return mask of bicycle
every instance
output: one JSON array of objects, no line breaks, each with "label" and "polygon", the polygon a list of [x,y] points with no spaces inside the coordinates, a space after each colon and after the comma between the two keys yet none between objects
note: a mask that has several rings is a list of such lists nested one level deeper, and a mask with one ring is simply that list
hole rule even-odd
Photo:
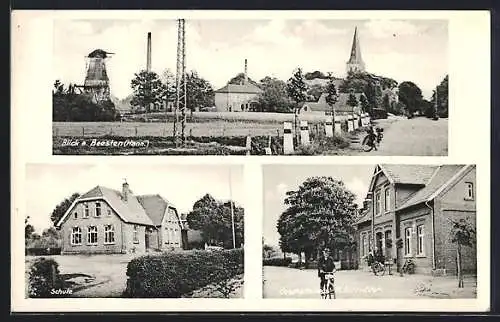
[{"label": "bicycle", "polygon": [[406,259],[401,269],[402,273],[404,274],[408,273],[409,274],[413,274],[415,271],[415,264],[411,258],[407,259]]},{"label": "bicycle", "polygon": [[332,299],[332,294],[334,299],[336,298],[334,282],[334,273],[329,273],[324,275],[327,282],[326,284],[321,291],[321,298],[324,299]]},{"label": "bicycle", "polygon": [[374,275],[379,276],[383,276],[385,273],[386,269],[384,264],[378,261],[374,261],[376,262],[373,262],[371,267],[374,274]]},{"label": "bicycle", "polygon": [[383,137],[383,129],[379,128],[377,128],[374,130],[371,129],[367,130],[367,134],[363,139],[361,144],[363,149],[365,152],[369,152],[373,150],[377,150],[377,146],[379,146],[381,141]]}]

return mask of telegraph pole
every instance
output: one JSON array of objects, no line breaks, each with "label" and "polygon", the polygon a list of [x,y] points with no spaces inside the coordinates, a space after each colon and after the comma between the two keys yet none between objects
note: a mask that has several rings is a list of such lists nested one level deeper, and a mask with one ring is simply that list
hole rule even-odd
[{"label": "telegraph pole", "polygon": [[187,103],[186,84],[186,64],[185,41],[185,19],[178,19],[178,39],[177,48],[176,93],[176,105],[174,111],[174,121],[173,132],[174,142],[176,142],[177,132],[177,125],[179,121],[179,117],[178,113],[181,112],[181,140],[183,145],[185,141],[185,128],[186,114],[185,112]]}]

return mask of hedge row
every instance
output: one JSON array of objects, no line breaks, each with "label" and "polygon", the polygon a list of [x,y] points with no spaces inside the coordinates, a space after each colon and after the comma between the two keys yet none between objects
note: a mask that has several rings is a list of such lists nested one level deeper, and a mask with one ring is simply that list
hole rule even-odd
[{"label": "hedge row", "polygon": [[276,258],[264,259],[263,261],[263,265],[266,266],[286,266],[286,267],[292,263],[292,258],[290,257],[285,258]]},{"label": "hedge row", "polygon": [[126,289],[123,295],[126,297],[143,298],[178,298],[185,294],[201,288],[210,284],[227,281],[236,276],[243,273],[243,249],[235,249],[211,252],[198,250],[170,253],[163,253],[159,255],[148,255],[136,258],[130,261],[128,265],[126,274],[128,277]]}]

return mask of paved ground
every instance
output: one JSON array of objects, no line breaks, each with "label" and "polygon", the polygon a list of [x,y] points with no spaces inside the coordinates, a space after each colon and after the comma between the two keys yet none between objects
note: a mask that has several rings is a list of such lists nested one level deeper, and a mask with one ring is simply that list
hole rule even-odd
[{"label": "paved ground", "polygon": [[[448,152],[448,119],[440,119],[436,121],[423,117],[417,117],[412,119],[395,118],[375,121],[377,127],[384,128],[384,137],[377,151],[366,152],[362,151],[355,151],[351,153],[347,155],[374,155],[397,156],[447,156]],[[360,135],[364,137],[364,132]]]},{"label": "paved ground", "polygon": [[[406,275],[402,278],[398,274],[394,275],[376,276],[372,272],[357,270],[337,271],[335,281],[337,298],[420,298],[424,297],[445,298],[475,298],[475,278],[469,278],[465,280],[465,288],[458,290],[457,285],[456,277],[443,277],[435,278],[425,275]],[[317,275],[317,270],[304,270],[282,267],[264,266],[264,298],[319,298],[319,279]]]}]

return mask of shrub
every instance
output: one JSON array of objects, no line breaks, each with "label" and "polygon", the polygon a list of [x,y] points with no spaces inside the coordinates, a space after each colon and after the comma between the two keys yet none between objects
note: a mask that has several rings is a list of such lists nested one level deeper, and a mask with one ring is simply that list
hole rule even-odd
[{"label": "shrub", "polygon": [[59,273],[58,264],[55,260],[42,257],[38,259],[31,265],[29,273],[29,283],[28,287],[29,297],[42,298],[51,297],[55,297],[51,293],[51,289],[58,289],[62,288],[63,282],[61,278]]},{"label": "shrub", "polygon": [[176,298],[210,284],[216,284],[219,290],[220,283],[228,282],[235,276],[243,273],[243,249],[235,249],[213,252],[201,251],[197,250],[156,255],[148,255],[136,258],[129,262],[126,273],[128,277],[127,285],[123,296],[139,298]]},{"label": "shrub", "polygon": [[264,259],[263,261],[263,265],[266,266],[282,266],[287,267],[292,263],[292,259],[291,257],[287,257],[285,258],[276,258]]}]

